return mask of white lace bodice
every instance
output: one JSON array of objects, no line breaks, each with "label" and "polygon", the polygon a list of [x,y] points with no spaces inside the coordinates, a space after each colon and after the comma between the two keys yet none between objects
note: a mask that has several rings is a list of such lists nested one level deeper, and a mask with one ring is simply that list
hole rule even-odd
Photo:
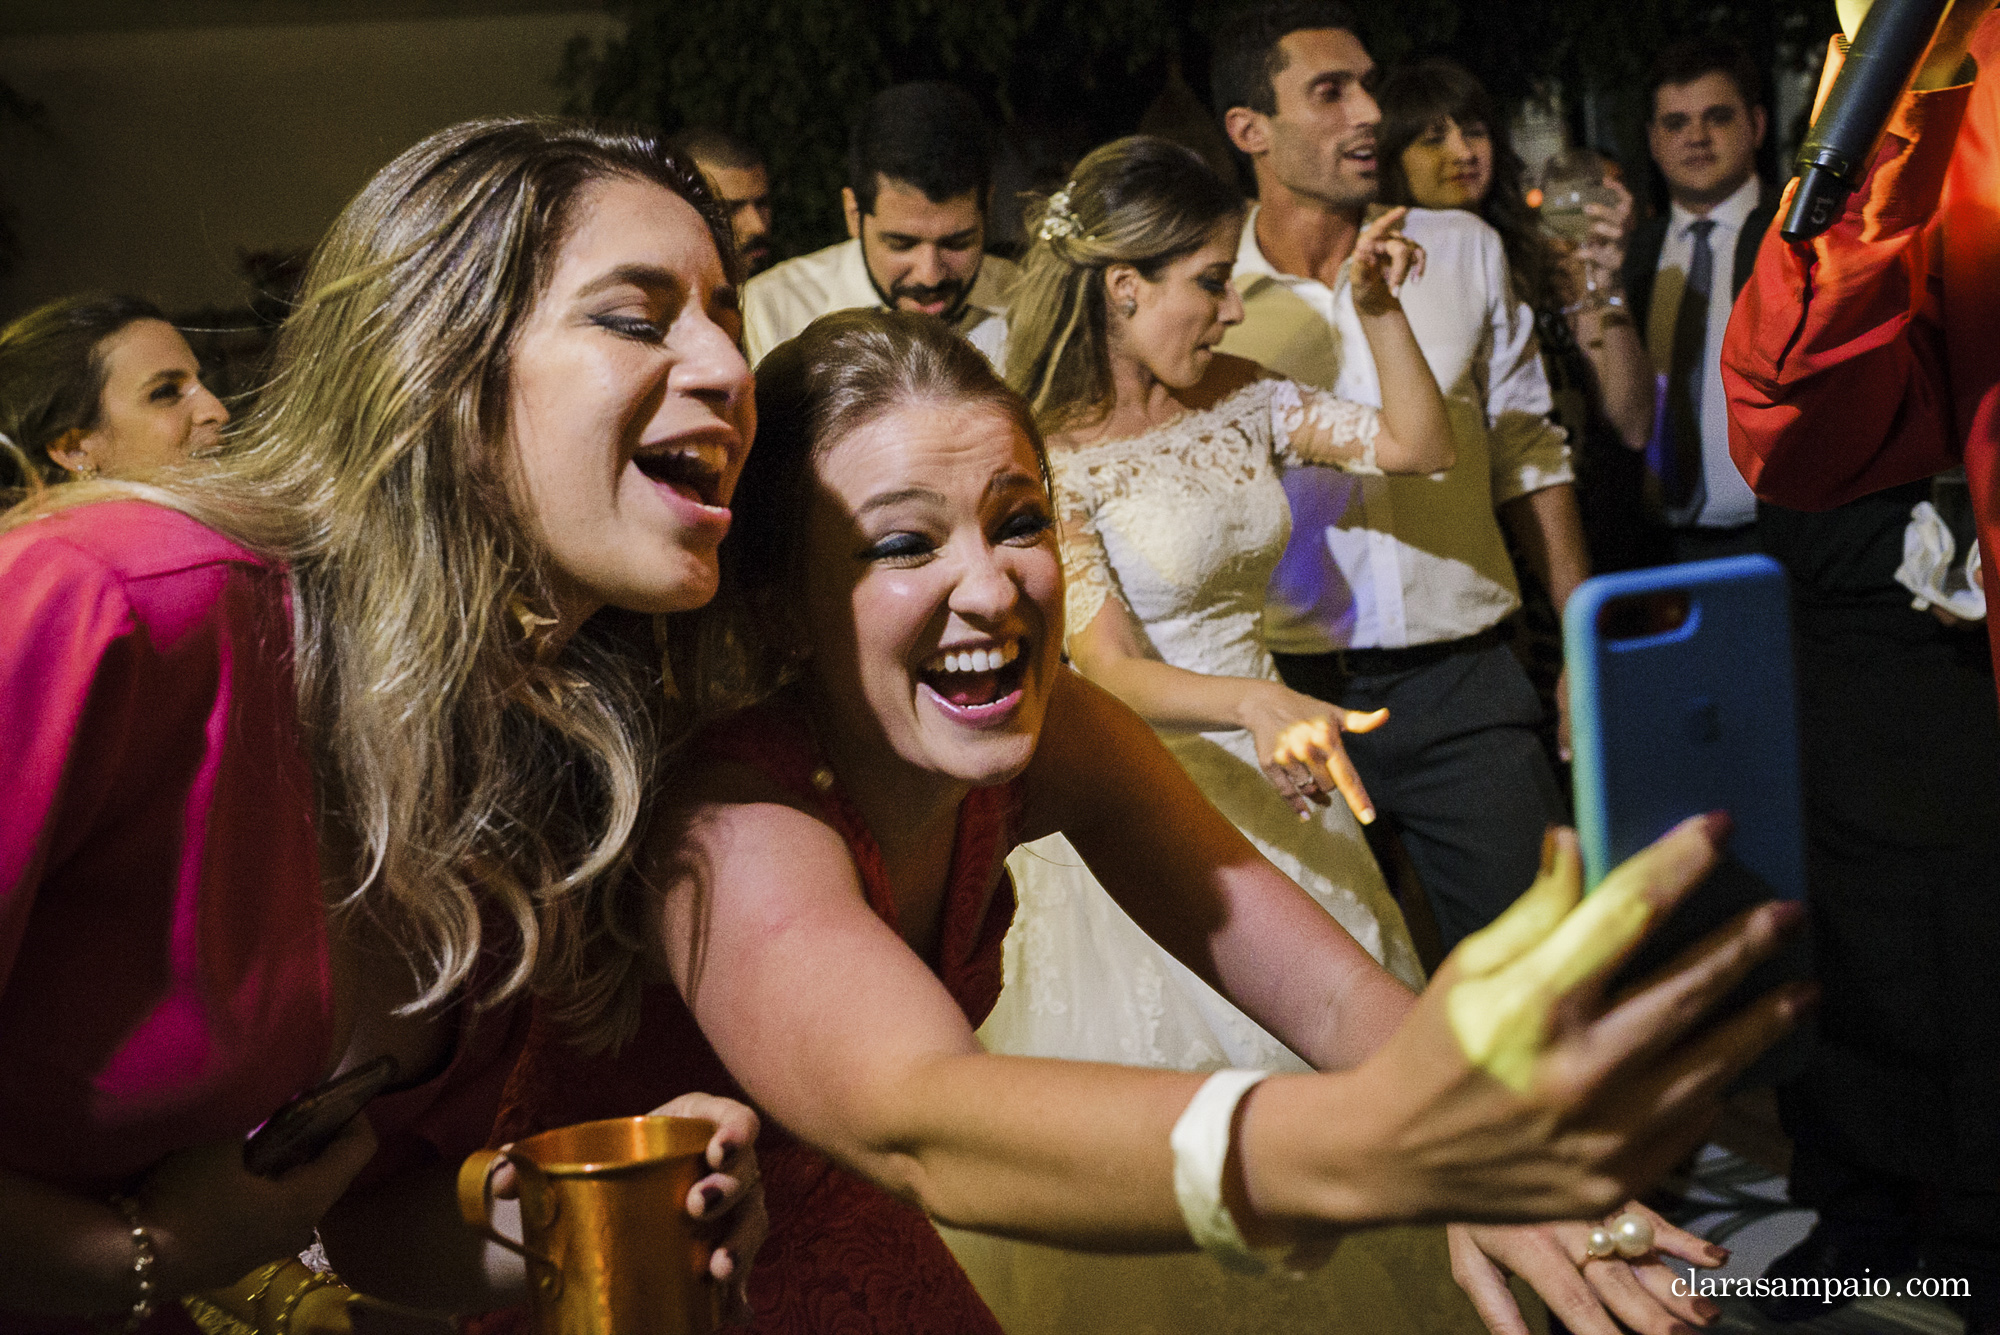
[{"label": "white lace bodice", "polygon": [[[1309,461],[1374,472],[1375,410],[1267,379],[1136,438],[1052,451],[1073,632],[1114,599],[1127,607],[1162,660],[1211,675],[1276,676],[1260,635],[1266,585],[1291,526],[1278,466]],[[1005,988],[978,1036],[989,1052],[1196,1071],[1233,1067],[1304,1071],[1304,1061],[1150,938],[1110,897],[1063,835],[1015,848],[1007,860],[1019,904],[1005,946]],[[1008,1331],[1090,1331],[1100,1335],[1247,1332],[1300,1335],[1338,1330],[1474,1330],[1478,1322],[1452,1287],[1440,1243],[1424,1264],[1393,1274],[1372,1256],[1358,1272],[1341,1269],[1376,1233],[1344,1240],[1332,1267],[1301,1283],[1230,1275],[1205,1258],[1110,1258],[969,1234],[946,1236]],[[1303,822],[1260,772],[1252,735],[1239,729],[1216,733],[1162,732],[1163,742],[1218,812],[1399,979],[1421,988],[1422,974],[1408,931],[1350,811],[1338,800]],[[1355,1284],[1363,1271],[1394,1300],[1378,1301]]]},{"label": "white lace bodice", "polygon": [[1278,474],[1279,465],[1330,464],[1355,473],[1380,474],[1374,458],[1380,418],[1375,409],[1284,380],[1259,379],[1204,410],[1188,412],[1144,435],[1052,450],[1066,581],[1066,622],[1071,634],[1081,631],[1112,598],[1129,608],[1163,662],[1212,675],[1267,677],[1273,672],[1260,635],[1266,587],[1290,534],[1290,513]]}]

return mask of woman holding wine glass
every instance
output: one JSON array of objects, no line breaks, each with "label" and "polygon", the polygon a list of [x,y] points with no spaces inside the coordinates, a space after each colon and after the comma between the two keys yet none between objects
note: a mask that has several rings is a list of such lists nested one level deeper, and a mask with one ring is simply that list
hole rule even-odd
[{"label": "woman holding wine glass", "polygon": [[1378,92],[1382,118],[1378,139],[1385,204],[1473,212],[1499,231],[1519,299],[1531,307],[1556,403],[1556,419],[1568,429],[1578,468],[1578,491],[1593,569],[1603,571],[1653,564],[1666,558],[1647,541],[1652,530],[1643,506],[1643,451],[1651,434],[1656,393],[1654,371],[1619,284],[1625,245],[1634,218],[1633,201],[1611,165],[1587,150],[1570,150],[1550,162],[1553,173],[1532,193],[1491,96],[1471,73],[1449,59],[1431,58],[1391,71]]}]

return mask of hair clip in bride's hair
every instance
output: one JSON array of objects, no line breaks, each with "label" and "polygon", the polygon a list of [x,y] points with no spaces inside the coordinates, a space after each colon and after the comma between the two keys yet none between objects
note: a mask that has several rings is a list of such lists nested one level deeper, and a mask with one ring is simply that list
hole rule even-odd
[{"label": "hair clip in bride's hair", "polygon": [[1067,184],[1049,197],[1043,217],[1037,229],[1037,238],[1043,241],[1052,241],[1058,238],[1075,238],[1083,235],[1081,224],[1071,206],[1070,192],[1073,186]]}]

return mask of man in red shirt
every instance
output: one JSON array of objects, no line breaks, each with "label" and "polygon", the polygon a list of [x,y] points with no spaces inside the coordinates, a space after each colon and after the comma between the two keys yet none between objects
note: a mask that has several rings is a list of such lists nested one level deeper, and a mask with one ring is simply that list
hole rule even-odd
[{"label": "man in red shirt", "polygon": [[[1812,1061],[1778,1092],[1794,1147],[1789,1195],[1819,1215],[1811,1235],[1765,1272],[1783,1280],[1898,1276],[1915,1266],[1933,1280],[1967,1286],[1951,1294],[1975,1335],[2000,1333],[2000,997],[1990,979],[2000,936],[2000,753],[1984,646],[1914,613],[1891,572],[1922,480],[1963,462],[1980,531],[1990,634],[2000,586],[2000,254],[2000,19],[1989,0],[1958,0],[1862,184],[1836,225],[1806,247],[1769,233],[1729,325],[1722,361],[1735,463],[1765,500],[1759,533],[1794,583],[1814,951],[1826,998]],[[1767,1315],[1790,1321],[1824,1312],[1824,1303],[1793,1298],[1758,1298]],[[1866,0],[1840,0],[1843,25],[1854,32]]]},{"label": "man in red shirt", "polygon": [[[1835,226],[1806,247],[1792,247],[1774,231],[1766,236],[1755,272],[1736,305],[1723,350],[1723,379],[1731,403],[1731,455],[1760,497],[1794,508],[1817,510],[1964,464],[1982,541],[1982,567],[1989,608],[2000,607],[2000,269],[2000,16],[1989,13],[1994,0],[1957,0],[1911,92],[1898,107],[1868,176]],[[1852,32],[1868,5],[1844,0],[1841,17]],[[1988,615],[1989,633],[2000,647],[2000,618]],[[1836,53],[1821,86],[1830,87]]]}]

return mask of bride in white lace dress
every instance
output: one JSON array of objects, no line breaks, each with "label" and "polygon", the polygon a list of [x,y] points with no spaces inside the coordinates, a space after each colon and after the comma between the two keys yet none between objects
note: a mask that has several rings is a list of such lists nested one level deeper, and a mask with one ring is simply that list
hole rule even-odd
[{"label": "bride in white lace dress", "polygon": [[[1355,821],[1373,814],[1339,744],[1339,733],[1380,724],[1286,689],[1260,637],[1266,586],[1291,529],[1279,467],[1326,465],[1361,473],[1438,471],[1451,463],[1451,441],[1442,398],[1394,294],[1422,255],[1393,231],[1399,213],[1375,221],[1357,243],[1351,276],[1386,393],[1382,412],[1268,375],[1212,348],[1243,311],[1230,281],[1242,216],[1234,192],[1185,149],[1137,137],[1096,150],[1045,208],[1013,303],[1009,374],[1047,428],[1065,554],[1067,644],[1074,666],[1145,715],[1214,804],[1398,978],[1422,985],[1407,930]],[[1149,939],[1100,887],[1059,836],[1018,850],[1008,861],[1020,904],[1006,946],[1006,989],[979,1036],[991,1051],[1195,1070],[1243,1067],[1304,1070],[1307,1064]],[[947,1232],[947,1236],[1010,1333],[1479,1328],[1448,1275],[1440,1231],[1404,1230],[1346,1245],[1338,1262],[1305,1284],[1230,1276],[1206,1258],[1104,1258]]]}]

